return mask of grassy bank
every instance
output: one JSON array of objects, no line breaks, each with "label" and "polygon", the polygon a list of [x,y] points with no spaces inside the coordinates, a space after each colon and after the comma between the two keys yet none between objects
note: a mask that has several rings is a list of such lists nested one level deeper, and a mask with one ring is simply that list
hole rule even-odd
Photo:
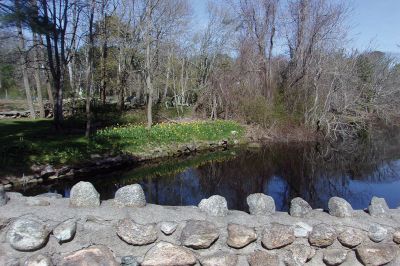
[{"label": "grassy bank", "polygon": [[166,147],[176,145],[189,144],[195,142],[219,141],[225,139],[240,139],[244,134],[244,128],[236,122],[230,121],[198,121],[178,123],[163,123],[157,124],[150,129],[146,129],[143,125],[128,124],[123,126],[112,126],[98,131],[96,135],[90,140],[83,137],[82,124],[76,121],[66,122],[65,130],[61,133],[55,131],[51,120],[18,120],[0,120],[0,175],[28,173],[31,164],[51,164],[56,165],[77,163],[89,159],[91,154],[101,154],[108,153],[117,154],[122,152],[126,153],[142,153],[157,147]]},{"label": "grassy bank", "polygon": [[244,129],[237,123],[233,121],[227,121],[220,120],[216,121],[199,121],[175,123],[161,123],[154,126],[149,130],[142,125],[128,125],[120,127],[110,127],[98,132],[94,139],[96,143],[101,146],[108,143],[115,149],[133,153],[138,152],[142,152],[155,147],[164,147],[177,144],[189,144],[194,142],[219,141],[226,139],[240,138],[244,134]]}]

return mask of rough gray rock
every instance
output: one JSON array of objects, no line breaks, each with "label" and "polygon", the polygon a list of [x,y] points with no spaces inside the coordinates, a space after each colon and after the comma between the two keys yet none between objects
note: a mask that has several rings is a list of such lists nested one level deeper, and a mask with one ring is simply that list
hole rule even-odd
[{"label": "rough gray rock", "polygon": [[304,238],[308,238],[309,235],[312,230],[312,226],[309,225],[309,224],[302,222],[297,222],[294,227],[294,231],[295,237]]},{"label": "rough gray rock", "polygon": [[322,223],[315,225],[309,236],[309,241],[311,245],[319,247],[326,247],[332,245],[336,238],[336,231],[330,226],[326,224]]},{"label": "rough gray rock", "polygon": [[71,219],[72,220],[67,220],[58,225],[53,231],[53,234],[56,239],[61,243],[67,242],[72,240],[74,238],[76,231],[77,226],[75,220]]},{"label": "rough gray rock", "polygon": [[24,266],[51,266],[53,265],[51,259],[48,257],[44,255],[40,254],[36,254],[26,259],[23,265]]},{"label": "rough gray rock", "polygon": [[75,207],[95,207],[100,206],[100,196],[92,184],[88,182],[80,181],[79,183],[75,184],[72,188],[70,192],[70,206]]},{"label": "rough gray rock", "polygon": [[332,248],[324,251],[323,260],[327,265],[331,265],[333,266],[342,264],[346,259],[348,251],[344,249],[337,249]]},{"label": "rough gray rock", "polygon": [[370,204],[368,208],[369,214],[374,217],[383,217],[388,214],[389,208],[384,198],[379,198],[374,196],[371,200]]},{"label": "rough gray rock", "polygon": [[146,245],[154,242],[158,239],[156,226],[153,224],[144,225],[138,224],[129,219],[123,219],[118,222],[117,227],[117,234],[121,239],[130,244],[135,245]]},{"label": "rough gray rock", "polygon": [[192,265],[196,264],[197,260],[193,253],[189,250],[185,248],[174,245],[170,243],[164,242],[159,242],[154,246],[147,252],[141,265],[144,266],[185,266]]},{"label": "rough gray rock", "polygon": [[76,266],[80,265],[101,266],[119,266],[119,263],[115,259],[114,255],[110,249],[105,246],[99,245],[97,246],[93,246],[70,253],[62,257],[60,262],[56,265],[65,266]]},{"label": "rough gray rock", "polygon": [[39,197],[26,197],[25,201],[27,206],[46,206],[50,205],[50,202],[47,200],[43,198]]},{"label": "rough gray rock", "polygon": [[46,198],[59,199],[64,197],[62,195],[57,193],[47,192],[48,193],[43,193],[36,196],[34,197],[42,197]]},{"label": "rough gray rock", "polygon": [[41,170],[40,175],[40,177],[44,178],[54,175],[56,172],[53,166],[49,165],[47,165]]},{"label": "rough gray rock", "polygon": [[31,251],[39,249],[43,247],[46,243],[48,238],[49,232],[45,224],[39,220],[35,220],[26,218],[17,218],[11,225],[7,233],[7,240],[14,249],[21,251]]},{"label": "rough gray rock", "polygon": [[299,197],[297,197],[291,200],[289,214],[294,217],[303,217],[309,213],[312,209],[308,202],[303,199]]},{"label": "rough gray rock", "polygon": [[221,196],[217,195],[213,195],[207,199],[202,199],[198,206],[201,210],[212,216],[226,216],[228,212],[227,203],[225,198]]},{"label": "rough gray rock", "polygon": [[377,266],[386,264],[392,261],[396,256],[398,252],[398,247],[394,244],[373,244],[367,245],[359,246],[356,250],[357,255],[363,264],[366,265]]},{"label": "rough gray rock", "polygon": [[139,264],[136,259],[135,257],[131,256],[125,256],[121,258],[121,266],[139,266]]},{"label": "rough gray rock", "polygon": [[275,213],[275,203],[273,198],[264,194],[260,193],[256,193],[248,196],[246,200],[249,207],[249,210],[250,214],[255,215],[267,215]]},{"label": "rough gray rock", "polygon": [[285,259],[286,264],[291,265],[302,265],[307,261],[312,258],[315,254],[315,250],[311,247],[309,245],[301,244],[292,244],[286,249],[290,252],[287,253],[287,257]]},{"label": "rough gray rock", "polygon": [[202,260],[201,258],[201,265],[204,266],[236,266],[237,264],[238,259],[237,255],[228,253],[220,252],[203,258]]},{"label": "rough gray rock", "polygon": [[362,231],[357,229],[351,228],[346,228],[345,230],[341,232],[338,236],[338,240],[343,246],[351,248],[355,247],[361,244],[364,238]]},{"label": "rough gray rock", "polygon": [[255,229],[243,225],[235,224],[229,224],[227,230],[228,230],[228,234],[227,245],[234,248],[242,248],[246,246],[257,239],[257,235]]},{"label": "rough gray rock", "polygon": [[393,241],[398,244],[400,244],[400,229],[397,229],[393,234]]},{"label": "rough gray rock", "polygon": [[9,198],[6,193],[3,185],[0,185],[0,206],[2,206],[6,204],[7,204],[7,203],[9,199]]},{"label": "rough gray rock", "polygon": [[248,262],[250,266],[279,266],[280,264],[279,258],[276,254],[265,251],[255,251],[255,252],[251,254],[248,258]]},{"label": "rough gray rock", "polygon": [[161,222],[160,225],[160,230],[166,235],[170,235],[175,232],[176,229],[178,225],[178,223],[174,222],[167,221],[165,222]]},{"label": "rough gray rock", "polygon": [[283,247],[288,245],[294,242],[295,239],[294,232],[293,228],[289,226],[276,223],[274,223],[264,229],[262,239],[262,244],[268,249],[274,249]]},{"label": "rough gray rock", "polygon": [[213,223],[207,221],[193,220],[188,220],[181,234],[180,240],[182,245],[196,249],[202,249],[210,247],[219,237],[219,233],[216,227]]},{"label": "rough gray rock", "polygon": [[328,204],[329,214],[333,216],[344,218],[345,217],[351,217],[353,214],[353,209],[349,203],[345,200],[341,198],[337,197],[333,197],[329,199]]},{"label": "rough gray rock", "polygon": [[10,220],[10,219],[0,217],[0,230],[7,226],[9,224]]},{"label": "rough gray rock", "polygon": [[399,266],[400,264],[400,254],[398,251],[397,254],[395,258],[390,262],[387,264],[384,265],[386,266]]},{"label": "rough gray rock", "polygon": [[375,242],[380,242],[384,240],[387,236],[388,230],[378,224],[372,224],[369,228],[369,230],[368,235],[371,240]]},{"label": "rough gray rock", "polygon": [[118,189],[115,195],[114,201],[118,207],[143,207],[146,205],[146,201],[144,192],[142,188],[139,184],[131,184],[133,185],[128,185]]}]

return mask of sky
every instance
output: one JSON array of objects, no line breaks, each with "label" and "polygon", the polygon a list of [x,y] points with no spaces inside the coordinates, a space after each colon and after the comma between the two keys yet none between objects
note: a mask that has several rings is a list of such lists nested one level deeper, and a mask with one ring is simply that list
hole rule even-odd
[{"label": "sky", "polygon": [[[349,3],[351,10],[351,12],[348,18],[350,45],[354,48],[361,50],[371,49],[380,51],[400,54],[400,0],[343,0]],[[204,26],[207,22],[207,0],[191,0],[195,18],[195,24],[199,27]],[[337,1],[335,0],[327,0],[330,1]]]}]

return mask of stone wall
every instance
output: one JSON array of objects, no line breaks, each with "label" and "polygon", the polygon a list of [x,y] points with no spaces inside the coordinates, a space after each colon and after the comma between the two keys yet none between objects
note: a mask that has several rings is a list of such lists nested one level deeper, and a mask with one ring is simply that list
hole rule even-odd
[{"label": "stone wall", "polygon": [[70,198],[62,198],[59,194],[48,193],[32,197],[25,197],[18,193],[6,193],[0,186],[0,265],[185,265],[400,265],[400,209],[388,209],[384,199],[374,197],[366,210],[353,210],[350,204],[343,199],[335,197],[330,199],[328,212],[318,209],[312,209],[307,202],[298,197],[292,200],[289,213],[275,211],[275,205],[272,198],[263,194],[251,194],[247,199],[250,213],[232,210],[228,210],[226,200],[222,197],[217,195],[201,201],[198,207],[192,206],[173,207],[147,204],[142,188],[136,184],[118,189],[114,199],[101,202],[99,195],[92,185],[86,182],[80,182],[71,189]]}]

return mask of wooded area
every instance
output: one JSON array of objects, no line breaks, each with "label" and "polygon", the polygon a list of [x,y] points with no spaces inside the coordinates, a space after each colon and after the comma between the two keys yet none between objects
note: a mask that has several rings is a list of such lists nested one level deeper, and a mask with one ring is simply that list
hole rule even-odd
[{"label": "wooded area", "polygon": [[[179,114],[187,106],[191,106],[197,116],[213,119],[235,119],[267,129],[284,124],[294,124],[310,128],[332,138],[358,136],[367,129],[371,121],[378,120],[395,124],[400,116],[400,65],[387,54],[377,51],[357,51],[348,49],[346,17],[352,13],[344,1],[308,0],[209,0],[207,25],[195,25],[192,2],[186,0],[15,0],[0,2],[1,22],[0,41],[0,97],[7,99],[24,96],[32,118],[46,116],[45,107],[50,106],[56,128],[61,131],[65,115],[72,116],[81,110],[86,116],[86,137],[92,134],[93,107],[112,106],[122,112],[128,104],[137,107],[146,106],[147,128],[153,125],[153,111],[155,107],[175,108]],[[66,103],[72,111],[65,112]]]}]

